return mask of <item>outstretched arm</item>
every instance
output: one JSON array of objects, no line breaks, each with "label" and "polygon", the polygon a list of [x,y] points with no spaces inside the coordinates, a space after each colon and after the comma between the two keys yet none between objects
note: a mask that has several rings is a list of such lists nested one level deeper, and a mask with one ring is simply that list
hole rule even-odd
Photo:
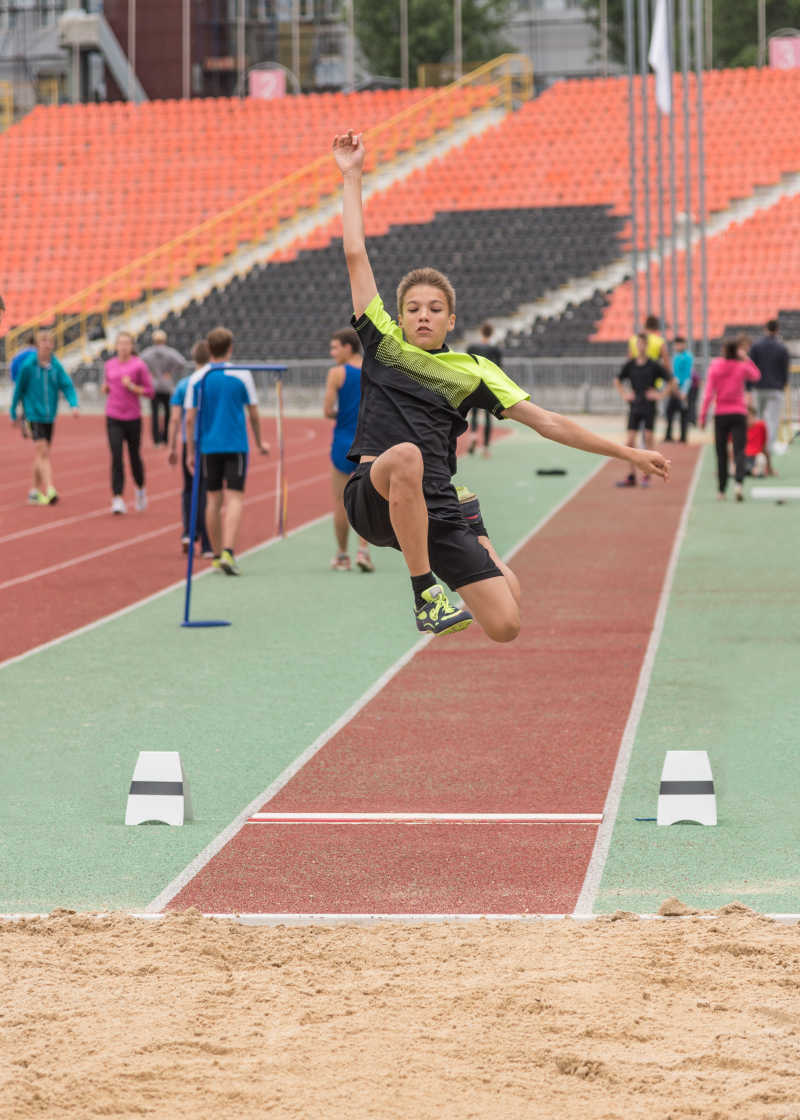
[{"label": "outstretched arm", "polygon": [[343,245],[350,281],[354,313],[359,318],[377,293],[377,288],[365,245],[361,184],[364,159],[364,147],[361,135],[349,130],[345,134],[335,136],[333,143],[334,157],[343,177]]},{"label": "outstretched arm", "polygon": [[590,432],[567,417],[541,408],[528,401],[520,401],[504,412],[504,416],[514,419],[531,428],[544,437],[579,450],[626,460],[645,474],[653,474],[666,480],[669,476],[670,464],[659,452],[642,450],[622,445]]}]

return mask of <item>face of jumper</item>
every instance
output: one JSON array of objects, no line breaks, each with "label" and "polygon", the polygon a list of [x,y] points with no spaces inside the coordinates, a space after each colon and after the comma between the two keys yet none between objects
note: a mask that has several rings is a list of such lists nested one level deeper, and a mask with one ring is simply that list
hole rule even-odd
[{"label": "face of jumper", "polygon": [[131,357],[133,350],[133,338],[128,334],[124,333],[120,333],[116,340],[116,354],[121,361],[126,361]]},{"label": "face of jumper", "polygon": [[408,289],[404,296],[402,309],[398,317],[398,321],[408,342],[424,350],[432,351],[441,349],[449,331],[453,329],[455,322],[455,315],[450,312],[448,301],[445,294],[440,288],[426,284],[417,284]]}]

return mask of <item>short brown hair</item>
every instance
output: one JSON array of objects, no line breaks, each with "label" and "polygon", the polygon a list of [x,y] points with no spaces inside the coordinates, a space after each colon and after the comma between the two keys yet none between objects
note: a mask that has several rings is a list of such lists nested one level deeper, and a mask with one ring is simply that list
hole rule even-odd
[{"label": "short brown hair", "polygon": [[649,314],[645,321],[645,329],[655,331],[660,329],[660,322],[659,317],[653,314]]},{"label": "short brown hair", "polygon": [[342,345],[349,346],[354,354],[361,354],[361,346],[360,339],[357,332],[352,328],[344,328],[333,333],[330,339],[338,341]]},{"label": "short brown hair", "polygon": [[401,279],[397,289],[397,303],[398,313],[402,314],[404,298],[411,287],[423,284],[438,288],[443,294],[447,302],[450,315],[455,313],[456,301],[455,293],[452,285],[448,278],[441,272],[431,267],[425,267],[412,270]]},{"label": "short brown hair", "polygon": [[208,343],[205,339],[200,339],[191,347],[191,359],[199,366],[207,364],[210,357],[210,351]]},{"label": "short brown hair", "polygon": [[233,333],[226,328],[220,326],[209,332],[206,340],[208,345],[211,357],[217,359],[223,357],[229,350],[232,346],[234,338]]},{"label": "short brown hair", "polygon": [[494,330],[493,325],[488,322],[484,322],[481,327],[480,330],[481,335],[486,339],[490,338]]}]

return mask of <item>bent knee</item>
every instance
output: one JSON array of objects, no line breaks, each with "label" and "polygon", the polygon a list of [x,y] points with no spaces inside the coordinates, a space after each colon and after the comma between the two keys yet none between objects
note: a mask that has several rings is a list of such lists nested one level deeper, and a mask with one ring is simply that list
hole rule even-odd
[{"label": "bent knee", "polygon": [[485,628],[488,637],[492,640],[499,643],[507,643],[513,641],[518,637],[520,630],[520,620],[518,615],[509,615],[499,619],[493,620],[492,624]]}]

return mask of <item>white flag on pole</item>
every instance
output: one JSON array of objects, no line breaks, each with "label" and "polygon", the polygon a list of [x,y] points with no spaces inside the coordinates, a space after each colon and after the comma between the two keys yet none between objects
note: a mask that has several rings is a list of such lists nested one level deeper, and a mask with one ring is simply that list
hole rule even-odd
[{"label": "white flag on pole", "polygon": [[667,0],[656,0],[656,7],[648,56],[648,61],[656,75],[656,104],[663,114],[671,114],[672,88],[672,76],[669,53],[669,45],[667,19]]}]

